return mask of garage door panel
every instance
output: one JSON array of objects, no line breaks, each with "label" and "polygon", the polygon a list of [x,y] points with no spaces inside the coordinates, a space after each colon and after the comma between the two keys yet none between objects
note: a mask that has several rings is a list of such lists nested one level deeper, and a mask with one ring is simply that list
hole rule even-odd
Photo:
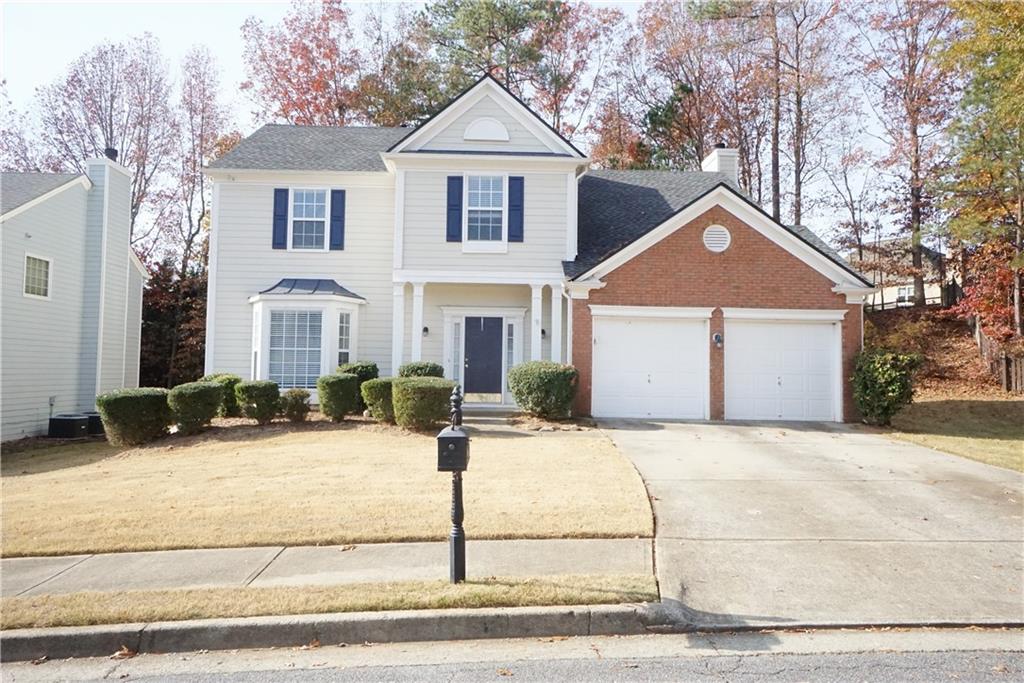
[{"label": "garage door panel", "polygon": [[708,351],[707,334],[704,321],[655,318],[594,317],[594,354],[592,386],[592,414],[601,417],[624,417],[698,419],[705,417],[708,374],[706,363]]}]

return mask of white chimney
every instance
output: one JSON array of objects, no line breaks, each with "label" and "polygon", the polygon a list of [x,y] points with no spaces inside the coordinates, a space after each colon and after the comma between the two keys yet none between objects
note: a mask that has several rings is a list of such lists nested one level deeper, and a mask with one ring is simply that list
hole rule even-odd
[{"label": "white chimney", "polygon": [[718,143],[708,156],[702,162],[701,167],[703,172],[717,172],[726,174],[732,181],[738,184],[738,170],[739,172],[738,150],[734,148],[726,148],[724,143]]}]

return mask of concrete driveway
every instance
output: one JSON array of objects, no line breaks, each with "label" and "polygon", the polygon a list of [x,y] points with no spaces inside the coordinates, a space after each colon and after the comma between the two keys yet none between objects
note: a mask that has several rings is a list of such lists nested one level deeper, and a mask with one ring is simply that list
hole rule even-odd
[{"label": "concrete driveway", "polygon": [[845,425],[662,423],[606,420],[601,426],[636,466],[646,482],[656,516],[655,563],[663,600],[678,603],[687,620],[700,627],[886,624],[965,624],[1024,623],[1024,477],[1020,474],[867,433]]}]

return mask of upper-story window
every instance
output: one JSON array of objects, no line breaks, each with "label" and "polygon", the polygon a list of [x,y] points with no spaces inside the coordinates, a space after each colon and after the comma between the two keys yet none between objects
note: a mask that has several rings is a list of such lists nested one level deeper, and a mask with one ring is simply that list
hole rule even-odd
[{"label": "upper-story window", "polygon": [[467,241],[492,242],[503,242],[505,208],[504,199],[504,176],[468,176],[467,218],[466,237]]},{"label": "upper-story window", "polygon": [[315,250],[326,250],[327,218],[327,190],[294,189],[292,193],[290,225],[290,243],[292,249]]},{"label": "upper-story window", "polygon": [[351,354],[351,314],[347,312],[341,312],[339,315],[338,340],[338,365],[349,363],[352,359]]},{"label": "upper-story window", "polygon": [[26,296],[40,298],[50,298],[50,268],[51,264],[49,260],[34,256],[26,255],[25,259],[24,282],[23,292]]}]

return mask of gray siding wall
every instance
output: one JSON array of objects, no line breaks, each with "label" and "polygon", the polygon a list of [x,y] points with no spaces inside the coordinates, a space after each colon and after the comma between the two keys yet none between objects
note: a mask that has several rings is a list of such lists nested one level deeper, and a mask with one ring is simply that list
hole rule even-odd
[{"label": "gray siding wall", "polygon": [[[484,96],[481,100],[428,140],[412,148],[437,151],[444,150],[459,150],[521,152],[532,152],[551,153],[551,149],[507,112],[499,103],[489,96]],[[482,117],[489,117],[497,120],[505,126],[509,134],[509,142],[500,142],[466,141],[464,137],[466,127],[475,120]]]},{"label": "gray siding wall", "polygon": [[100,379],[98,394],[124,387],[125,338],[128,279],[130,239],[130,182],[127,175],[108,166],[107,175],[108,200],[105,269],[103,300]]},{"label": "gray siding wall", "polygon": [[94,186],[89,192],[84,227],[85,236],[82,257],[84,261],[84,279],[82,283],[81,344],[79,371],[80,402],[82,406],[92,405],[96,395],[96,377],[97,369],[101,291],[102,243],[105,215],[107,179],[107,168],[105,164],[90,164],[87,170],[88,175]]},{"label": "gray siding wall", "polygon": [[[391,373],[392,278],[394,215],[393,176],[382,174],[347,174],[285,175],[280,180],[255,183],[218,181],[215,229],[216,253],[216,276],[210,295],[214,310],[210,330],[214,346],[207,372],[233,372],[247,379],[250,375],[253,322],[249,298],[284,278],[330,278],[368,300],[359,310],[358,359],[377,362],[382,375]],[[273,189],[278,187],[346,189],[345,250],[320,252],[272,250]],[[336,333],[337,324],[330,325],[325,323],[325,333]],[[321,369],[330,373],[334,367]]]},{"label": "gray siding wall", "polygon": [[138,269],[133,263],[129,263],[128,270],[128,285],[126,314],[127,324],[125,339],[125,348],[123,362],[123,387],[137,387],[139,383],[140,355],[141,345],[141,326],[144,279]]},{"label": "gray siding wall", "polygon": [[[87,276],[83,254],[87,251],[84,219],[87,207],[87,190],[79,184],[4,222],[2,226],[2,367],[0,406],[0,431],[4,440],[44,433],[51,411],[49,399],[54,396],[53,414],[89,409],[91,402],[82,404],[81,343],[82,339],[83,289]],[[49,301],[25,297],[23,286],[26,252],[51,260],[52,284]]]},{"label": "gray siding wall", "polygon": [[[487,270],[518,273],[553,273],[560,278],[567,240],[567,173],[516,172],[514,162],[510,162],[509,168],[501,173],[524,176],[524,242],[509,243],[507,253],[463,253],[463,243],[446,241],[446,198],[447,176],[459,174],[462,170],[444,171],[408,170],[405,177],[403,267],[410,270],[482,271]],[[482,174],[501,174],[494,171],[478,171]]]}]

